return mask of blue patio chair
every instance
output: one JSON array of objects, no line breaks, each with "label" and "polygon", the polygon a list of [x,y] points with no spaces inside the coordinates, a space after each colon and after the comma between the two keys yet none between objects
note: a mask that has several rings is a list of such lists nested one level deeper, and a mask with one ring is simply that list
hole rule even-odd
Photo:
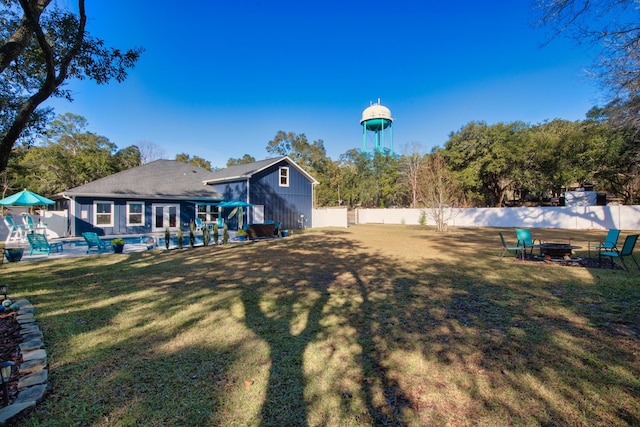
[{"label": "blue patio chair", "polygon": [[197,232],[202,231],[205,225],[204,224],[201,218],[197,217],[195,219],[195,231]]},{"label": "blue patio chair", "polygon": [[[618,239],[620,234],[620,230],[614,229],[608,230],[608,232],[606,237],[604,241],[588,241],[588,255],[591,259],[591,252],[590,254],[591,249],[597,249],[599,253],[603,250],[607,250],[609,252],[613,251],[616,247]],[[592,245],[592,242],[597,242],[597,245]]]},{"label": "blue patio chair", "polygon": [[95,232],[83,232],[82,234],[87,244],[88,248],[86,253],[90,253],[91,251],[95,251],[99,253],[111,250],[111,246],[109,242],[103,242]]},{"label": "blue patio chair", "polygon": [[63,252],[63,246],[62,242],[49,243],[45,235],[37,233],[30,233],[26,235],[31,248],[29,255],[36,253],[44,253],[49,255],[51,251],[59,252]]},{"label": "blue patio chair", "polygon": [[500,254],[500,258],[504,258],[503,257],[506,252],[515,252],[516,258],[520,252],[524,250],[524,246],[508,246],[506,242],[502,232],[499,232],[502,244],[502,249]]},{"label": "blue patio chair", "polygon": [[[519,246],[525,247],[522,253],[522,258],[524,259],[526,253],[526,249],[530,248],[529,254],[531,255],[534,248],[539,248],[542,243],[541,239],[534,239],[532,238],[530,229],[516,229],[516,235],[518,247]],[[538,242],[536,245],[536,241]]]},{"label": "blue patio chair", "polygon": [[626,272],[629,272],[629,270],[625,263],[624,258],[628,256],[633,260],[639,270],[640,270],[640,266],[637,261],[633,255],[633,250],[637,240],[640,235],[630,235],[626,237],[623,245],[622,250],[618,251],[616,247],[611,251],[600,252],[599,260],[599,264],[601,267],[601,260],[603,256],[610,258],[611,262],[612,269],[614,264],[613,258],[619,258]]}]

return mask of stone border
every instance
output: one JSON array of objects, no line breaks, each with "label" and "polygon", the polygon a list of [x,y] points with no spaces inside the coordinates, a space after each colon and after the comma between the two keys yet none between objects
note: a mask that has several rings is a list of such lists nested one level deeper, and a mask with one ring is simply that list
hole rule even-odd
[{"label": "stone border", "polygon": [[46,350],[44,348],[43,335],[35,319],[33,306],[26,298],[20,298],[13,302],[20,306],[16,319],[20,325],[20,333],[22,337],[22,342],[19,346],[22,357],[22,362],[18,367],[19,378],[18,387],[18,395],[14,402],[0,410],[0,425],[4,425],[21,413],[31,408],[35,407],[36,403],[42,399],[45,393],[48,379],[47,358]]}]

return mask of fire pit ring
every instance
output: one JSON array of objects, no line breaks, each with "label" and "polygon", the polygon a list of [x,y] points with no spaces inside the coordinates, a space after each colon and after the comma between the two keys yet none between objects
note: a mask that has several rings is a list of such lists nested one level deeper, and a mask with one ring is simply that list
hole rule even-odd
[{"label": "fire pit ring", "polygon": [[560,258],[561,259],[570,259],[572,256],[572,250],[582,248],[579,246],[575,246],[570,244],[560,243],[544,243],[540,245],[541,255],[543,257],[546,259]]}]

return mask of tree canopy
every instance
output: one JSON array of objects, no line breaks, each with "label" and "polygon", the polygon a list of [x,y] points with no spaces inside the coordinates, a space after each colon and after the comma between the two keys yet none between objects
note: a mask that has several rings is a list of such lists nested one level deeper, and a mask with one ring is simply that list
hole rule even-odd
[{"label": "tree canopy", "polygon": [[535,9],[538,13],[537,25],[550,29],[551,39],[563,35],[573,39],[580,45],[597,51],[591,72],[599,78],[610,99],[608,106],[611,110],[609,116],[614,124],[627,128],[640,129],[640,26],[638,20],[638,2],[634,0],[537,0]]},{"label": "tree canopy", "polygon": [[201,157],[197,156],[191,156],[185,153],[181,153],[175,156],[175,160],[181,162],[189,164],[195,166],[203,168],[209,171],[213,171],[212,170],[211,162]]},{"label": "tree canopy", "polygon": [[256,159],[252,156],[248,154],[246,154],[241,158],[229,158],[226,165],[229,166],[252,163],[256,161]]},{"label": "tree canopy", "polygon": [[39,106],[50,97],[63,97],[72,100],[71,92],[64,89],[64,82],[73,78],[82,79],[89,78],[101,85],[113,79],[120,82],[126,78],[128,69],[134,66],[142,52],[141,48],[126,50],[105,47],[103,41],[90,35],[86,29],[87,19],[84,0],[78,0],[78,15],[61,9],[49,0],[3,0],[0,5],[0,78],[0,172],[6,169],[12,149],[19,140],[30,143],[43,132],[52,115],[51,110]]},{"label": "tree canopy", "polygon": [[13,152],[8,172],[11,172],[13,189],[28,188],[43,194],[52,194],[87,183],[140,164],[140,153],[135,145],[118,150],[116,145],[103,136],[97,135],[87,130],[88,122],[82,117],[68,113],[55,119],[38,146],[28,148],[20,147]]}]

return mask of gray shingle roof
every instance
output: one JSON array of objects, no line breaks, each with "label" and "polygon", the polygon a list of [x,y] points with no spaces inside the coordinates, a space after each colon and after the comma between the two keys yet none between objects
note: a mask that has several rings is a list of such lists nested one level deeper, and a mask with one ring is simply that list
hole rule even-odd
[{"label": "gray shingle roof", "polygon": [[251,163],[235,165],[213,172],[208,181],[223,181],[238,178],[246,178],[251,176],[255,173],[283,159],[284,157],[276,158],[267,159]]},{"label": "gray shingle roof", "polygon": [[212,178],[214,173],[203,168],[197,167],[181,162],[170,160],[158,160],[138,167],[132,168],[62,192],[66,196],[94,196],[156,198],[166,198],[196,200],[222,199],[222,195],[215,191],[211,186],[204,184],[204,181]]},{"label": "gray shingle roof", "polygon": [[243,164],[231,166],[212,173],[211,177],[206,180],[207,183],[223,182],[240,178],[248,178],[260,171],[272,165],[285,160],[291,165],[297,169],[309,179],[312,183],[317,183],[317,181],[287,156],[282,156],[282,157],[266,159],[247,164]]}]

